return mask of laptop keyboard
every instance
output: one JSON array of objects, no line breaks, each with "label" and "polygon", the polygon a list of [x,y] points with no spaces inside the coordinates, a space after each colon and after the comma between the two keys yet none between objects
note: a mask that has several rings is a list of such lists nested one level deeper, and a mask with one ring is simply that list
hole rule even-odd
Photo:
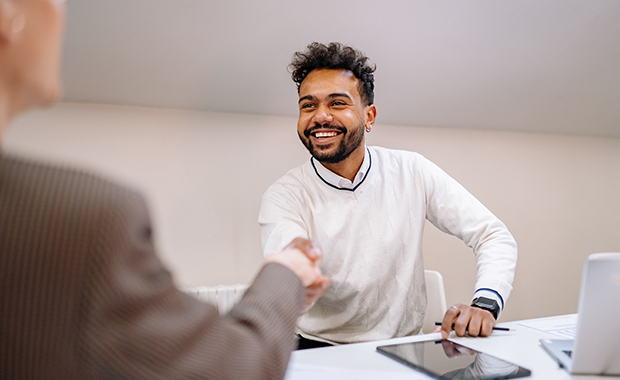
[{"label": "laptop keyboard", "polygon": [[575,327],[562,329],[557,330],[553,331],[555,333],[559,335],[574,339],[576,335],[577,330],[575,325]]}]

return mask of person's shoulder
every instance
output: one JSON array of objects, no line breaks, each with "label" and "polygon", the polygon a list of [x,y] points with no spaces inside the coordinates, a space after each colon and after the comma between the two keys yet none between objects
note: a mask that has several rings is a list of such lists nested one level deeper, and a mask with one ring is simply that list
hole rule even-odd
[{"label": "person's shoulder", "polygon": [[314,171],[311,160],[309,158],[306,162],[290,170],[271,184],[267,191],[273,191],[277,189],[293,189],[297,188],[304,187],[310,178],[310,174]]},{"label": "person's shoulder", "polygon": [[[391,175],[401,178],[418,179],[442,174],[441,170],[437,165],[420,153],[413,151],[386,148],[385,147],[368,147],[371,153],[372,165],[378,168],[385,175]],[[401,170],[391,170],[397,167]]]},{"label": "person's shoulder", "polygon": [[394,149],[377,146],[368,146],[371,155],[371,159],[379,161],[384,161],[389,162],[393,161],[408,162],[422,162],[429,161],[423,155],[417,152],[399,149]]},{"label": "person's shoulder", "polygon": [[13,191],[19,198],[49,202],[69,202],[74,205],[83,202],[98,202],[107,203],[119,198],[134,197],[139,196],[136,191],[103,176],[79,167],[49,162],[44,160],[2,155],[1,171],[3,191]]}]

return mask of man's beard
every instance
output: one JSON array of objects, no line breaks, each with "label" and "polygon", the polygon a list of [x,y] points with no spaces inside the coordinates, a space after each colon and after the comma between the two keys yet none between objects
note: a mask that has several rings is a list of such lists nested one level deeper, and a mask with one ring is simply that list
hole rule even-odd
[{"label": "man's beard", "polygon": [[[358,127],[349,134],[346,128],[342,126],[324,125],[317,125],[307,129],[304,133],[305,139],[299,134],[300,139],[313,157],[320,162],[328,164],[338,163],[344,160],[350,156],[352,152],[356,150],[361,144],[363,140],[365,124],[361,122]],[[336,129],[343,134],[343,136],[337,148],[332,153],[328,152],[333,144],[328,145],[326,149],[318,148],[313,144],[310,138],[310,133],[322,128]]]}]

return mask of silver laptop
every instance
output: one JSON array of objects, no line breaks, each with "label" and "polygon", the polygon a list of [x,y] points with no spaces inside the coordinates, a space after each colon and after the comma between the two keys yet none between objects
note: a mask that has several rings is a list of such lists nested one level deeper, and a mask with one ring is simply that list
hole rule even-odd
[{"label": "silver laptop", "polygon": [[597,253],[589,256],[583,270],[578,311],[578,318],[575,339],[571,340],[544,339],[540,341],[544,348],[565,368],[572,374],[597,374],[620,375],[620,253]]}]

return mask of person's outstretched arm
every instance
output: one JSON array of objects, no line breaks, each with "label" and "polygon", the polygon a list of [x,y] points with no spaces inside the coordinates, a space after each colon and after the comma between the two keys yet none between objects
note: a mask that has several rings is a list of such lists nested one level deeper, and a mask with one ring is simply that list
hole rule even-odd
[{"label": "person's outstretched arm", "polygon": [[290,354],[295,345],[294,326],[304,304],[316,291],[317,282],[323,290],[328,281],[321,276],[311,252],[308,257],[301,247],[291,248],[282,257],[294,256],[295,267],[306,276],[302,278],[283,263],[271,262],[266,264],[239,304],[235,306],[227,316],[220,316],[214,306],[206,304],[178,290],[173,283],[171,275],[156,256],[151,237],[151,229],[146,209],[140,197],[132,193],[120,192],[119,196],[102,206],[98,215],[100,236],[92,249],[92,262],[87,282],[84,289],[83,312],[85,334],[83,355],[89,371],[97,377],[124,379],[283,379]]}]

